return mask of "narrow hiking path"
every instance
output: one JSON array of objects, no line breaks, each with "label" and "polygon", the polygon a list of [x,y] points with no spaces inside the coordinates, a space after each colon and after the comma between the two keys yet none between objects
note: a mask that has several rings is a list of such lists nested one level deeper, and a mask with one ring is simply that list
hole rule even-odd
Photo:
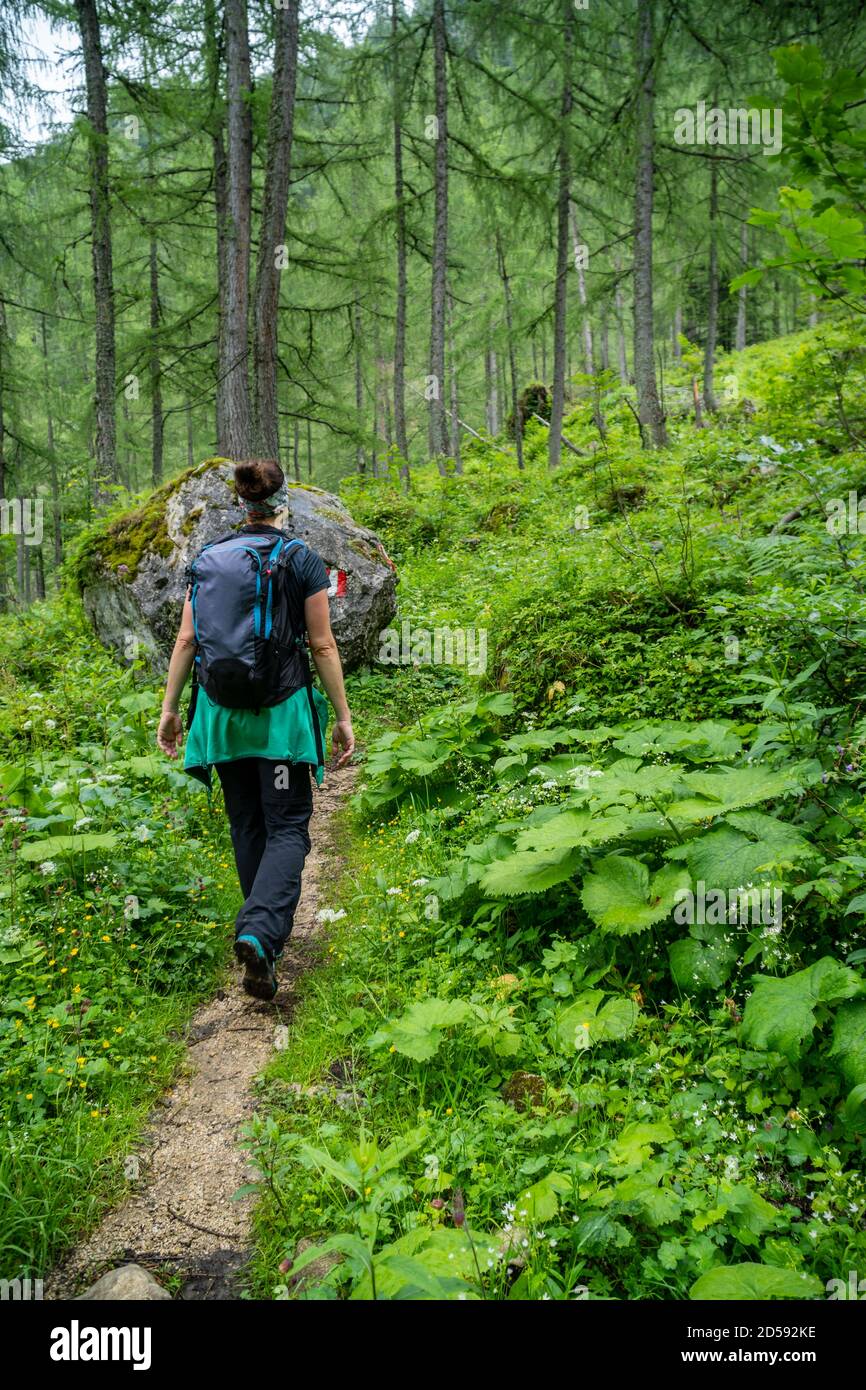
[{"label": "narrow hiking path", "polygon": [[327,774],[323,788],[316,793],[311,828],[312,848],[304,870],[303,889],[294,930],[281,962],[279,993],[271,1004],[251,1000],[239,987],[240,972],[193,1016],[188,1031],[188,1070],[155,1104],[148,1127],[135,1153],[140,1176],[130,1196],[106,1215],[100,1225],[66,1256],[45,1283],[45,1298],[57,1300],[73,1298],[108,1270],[130,1262],[183,1279],[177,1298],[185,1300],[234,1299],[240,1295],[239,1274],[249,1254],[252,1197],[232,1201],[232,1194],[253,1176],[240,1142],[240,1129],[257,1108],[252,1084],[272,1055],[279,1030],[291,1022],[300,978],[316,963],[320,892],[339,853],[334,837],[334,818],[350,791],[357,771],[351,767]]}]

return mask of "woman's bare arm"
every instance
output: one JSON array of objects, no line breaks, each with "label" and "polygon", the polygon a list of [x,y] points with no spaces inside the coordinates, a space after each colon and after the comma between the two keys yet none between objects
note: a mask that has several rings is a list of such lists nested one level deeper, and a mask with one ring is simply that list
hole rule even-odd
[{"label": "woman's bare arm", "polygon": [[305,619],[313,661],[335,711],[336,720],[332,734],[332,750],[335,756],[343,749],[336,766],[340,767],[348,762],[354,752],[355,742],[350,712],[346,695],[339,652],[331,628],[327,590],[322,590],[305,600]]},{"label": "woman's bare arm", "polygon": [[189,593],[184,604],[180,626],[170,660],[160,722],[157,734],[157,745],[171,758],[177,757],[178,744],[182,742],[183,729],[179,711],[180,699],[193,665],[196,642]]}]

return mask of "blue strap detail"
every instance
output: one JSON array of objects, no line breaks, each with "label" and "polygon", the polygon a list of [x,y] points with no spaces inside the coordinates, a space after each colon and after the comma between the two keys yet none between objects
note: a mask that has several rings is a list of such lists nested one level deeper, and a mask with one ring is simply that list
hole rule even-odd
[{"label": "blue strap detail", "polygon": [[197,642],[199,641],[199,634],[197,621],[196,600],[199,584],[197,580],[193,585],[190,598],[191,610],[194,628],[195,637]]},{"label": "blue strap detail", "polygon": [[277,561],[284,542],[282,537],[273,547],[268,557],[266,574],[267,578],[267,597],[265,609],[264,638],[269,638],[272,628],[272,611],[273,581],[271,573],[271,568]]}]

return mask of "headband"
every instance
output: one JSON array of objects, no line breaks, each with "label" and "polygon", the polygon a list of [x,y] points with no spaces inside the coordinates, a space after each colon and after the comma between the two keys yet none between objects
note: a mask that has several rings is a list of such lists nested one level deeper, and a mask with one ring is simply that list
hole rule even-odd
[{"label": "headband", "polygon": [[249,499],[239,496],[238,500],[247,514],[269,513],[273,514],[288,506],[288,489],[284,479],[277,489],[271,494],[261,499]]}]

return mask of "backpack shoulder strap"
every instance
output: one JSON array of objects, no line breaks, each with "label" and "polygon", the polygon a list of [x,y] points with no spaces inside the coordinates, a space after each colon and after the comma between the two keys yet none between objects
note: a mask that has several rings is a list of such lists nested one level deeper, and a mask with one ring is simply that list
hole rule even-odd
[{"label": "backpack shoulder strap", "polygon": [[281,585],[285,611],[294,641],[299,646],[303,644],[304,636],[303,611],[303,597],[297,563],[298,559],[307,548],[306,543],[299,538],[290,536],[286,531],[282,533],[283,544],[278,559],[278,568],[281,578]]}]

